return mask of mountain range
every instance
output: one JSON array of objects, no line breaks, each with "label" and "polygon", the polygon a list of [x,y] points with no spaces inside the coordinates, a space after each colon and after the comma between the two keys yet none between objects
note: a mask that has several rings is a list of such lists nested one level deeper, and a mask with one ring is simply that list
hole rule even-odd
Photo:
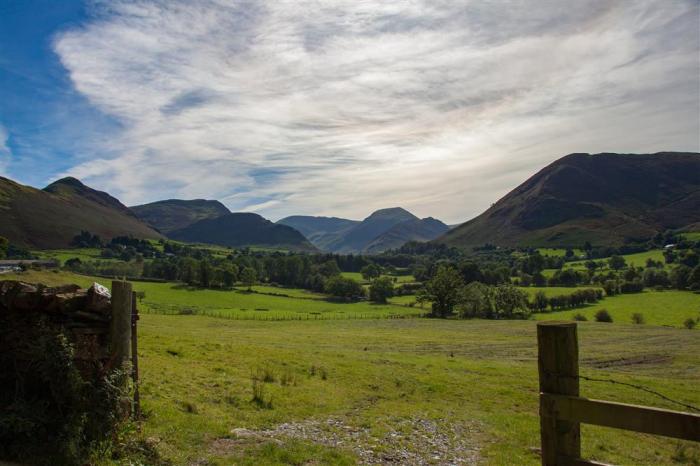
[{"label": "mountain range", "polygon": [[40,190],[0,177],[0,234],[19,246],[42,249],[69,247],[74,236],[85,230],[106,239],[123,235],[157,239],[166,237],[183,241],[231,246],[266,246],[292,250],[374,254],[399,247],[409,241],[432,241],[466,249],[490,243],[498,246],[579,247],[588,242],[595,246],[616,246],[635,241],[643,241],[666,229],[700,231],[700,153],[665,152],[653,154],[570,154],[548,165],[505,196],[476,218],[452,228],[431,217],[421,219],[399,207],[378,210],[361,221],[333,217],[291,216],[274,223],[254,213],[232,213],[222,203],[212,200],[165,200],[129,208],[107,193],[92,189],[75,178],[63,178]]},{"label": "mountain range", "polygon": [[316,249],[302,234],[293,228],[283,225],[278,225],[255,213],[233,213],[218,201],[201,199],[191,200],[170,199],[132,207],[131,208],[139,218],[164,234],[169,238],[186,242],[211,244],[234,247],[251,246],[280,247],[278,248],[300,251],[315,251]]},{"label": "mountain range", "polygon": [[355,253],[374,254],[399,247],[409,241],[427,241],[437,238],[448,230],[448,226],[438,220],[431,218],[420,219],[403,208],[395,207],[376,211],[362,221],[356,221],[331,217],[294,216],[281,219],[276,223],[291,226],[304,233],[309,240],[320,250],[343,254]]},{"label": "mountain range", "polygon": [[630,241],[645,240],[668,229],[693,229],[700,220],[700,153],[665,152],[653,154],[575,153],[566,156],[547,166],[513,190],[477,217],[451,230],[435,241],[453,246],[467,248],[488,243],[500,246],[579,247],[587,241],[596,246],[618,246]]}]

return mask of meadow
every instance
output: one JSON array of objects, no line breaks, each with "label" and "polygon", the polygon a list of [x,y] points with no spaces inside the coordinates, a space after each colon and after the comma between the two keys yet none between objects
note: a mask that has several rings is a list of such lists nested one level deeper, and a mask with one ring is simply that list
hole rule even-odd
[{"label": "meadow", "polygon": [[[337,309],[356,313],[420,312],[420,308],[334,303],[315,293],[256,285],[253,293],[194,289],[168,283],[133,282],[136,290],[145,292],[139,329],[139,362],[142,381],[141,394],[145,417],[140,435],[175,464],[239,465],[278,464],[449,464],[538,465],[539,429],[537,392],[536,321],[439,320],[435,319],[346,319]],[[700,311],[700,294],[668,291],[616,296],[600,302],[613,314],[615,323],[579,322],[581,373],[587,376],[642,385],[685,403],[700,405],[700,331],[660,326],[679,326],[683,308]],[[611,429],[583,426],[583,451],[585,458],[625,465],[699,464],[700,448],[695,444]],[[581,393],[588,397],[677,409],[674,404],[631,387],[582,380]],[[73,282],[87,287],[94,279],[61,271],[30,271],[23,274],[1,276],[51,284]],[[235,320],[213,316],[325,312],[326,320]],[[536,315],[536,319],[569,318],[574,312],[593,313],[595,306],[578,310]],[[632,325],[626,315],[642,305],[648,325]],[[552,287],[544,291],[561,294],[572,290]],[[416,298],[408,296],[391,300],[407,301]],[[283,292],[289,297],[261,294]],[[270,311],[255,311],[255,306],[263,306]]]}]

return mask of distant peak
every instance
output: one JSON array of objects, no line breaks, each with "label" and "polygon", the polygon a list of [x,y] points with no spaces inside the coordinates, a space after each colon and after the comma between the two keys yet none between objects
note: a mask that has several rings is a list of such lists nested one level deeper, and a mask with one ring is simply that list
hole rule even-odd
[{"label": "distant peak", "polygon": [[415,215],[400,207],[392,207],[378,210],[374,212],[368,217],[364,220],[383,218],[406,219],[404,220],[413,219],[418,219]]},{"label": "distant peak", "polygon": [[82,183],[78,178],[70,177],[65,177],[55,181],[48,185],[45,189],[54,186],[59,186],[61,185],[66,186],[81,187],[85,187],[84,183]]}]

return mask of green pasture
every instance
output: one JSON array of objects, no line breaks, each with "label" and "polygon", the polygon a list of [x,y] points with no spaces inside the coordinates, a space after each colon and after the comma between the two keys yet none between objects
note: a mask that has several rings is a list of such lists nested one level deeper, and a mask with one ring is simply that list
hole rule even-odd
[{"label": "green pasture", "polygon": [[[162,455],[179,465],[282,464],[357,464],[359,449],[374,451],[375,458],[391,457],[403,449],[423,457],[426,464],[441,464],[429,442],[443,437],[462,446],[469,461],[493,465],[538,465],[539,429],[535,322],[520,321],[445,321],[432,319],[280,322],[231,321],[200,316],[145,315],[140,322],[141,397],[146,416],[142,436],[151,440]],[[695,332],[660,327],[585,323],[579,325],[581,374],[643,385],[686,403],[700,404],[700,340]],[[583,426],[583,452],[586,459],[633,465],[687,464],[700,455],[698,445],[616,430]],[[673,404],[636,389],[583,380],[580,389],[583,396],[676,409]],[[263,403],[253,403],[253,379],[263,379]],[[317,429],[305,436],[284,434],[292,426]],[[432,426],[428,433],[410,427],[427,423]],[[341,439],[341,444],[328,445],[332,438]]]},{"label": "green pasture", "polygon": [[80,248],[76,249],[67,249],[45,250],[41,250],[31,251],[33,254],[42,259],[58,259],[62,265],[66,261],[73,258],[77,258],[83,261],[108,260],[100,257],[101,250],[98,248]]},{"label": "green pasture", "polygon": [[[536,321],[506,321],[417,319],[347,319],[347,315],[409,316],[422,310],[398,305],[377,306],[366,303],[343,304],[317,299],[269,296],[261,292],[286,289],[259,286],[256,293],[194,289],[168,283],[133,282],[136,290],[145,292],[139,326],[139,359],[144,420],[140,436],[176,465],[356,464],[366,457],[406,465],[400,454],[409,454],[427,464],[442,464],[443,455],[456,451],[470,462],[493,465],[538,465],[539,432],[536,343]],[[642,385],[685,403],[700,405],[700,332],[678,328],[685,317],[700,315],[700,296],[688,292],[666,291],[616,296],[579,310],[536,315],[537,319],[568,319],[578,311],[591,316],[598,307],[606,307],[614,317],[614,324],[584,322],[579,324],[581,373],[587,376]],[[697,464],[700,454],[698,445],[617,430],[583,426],[583,454],[588,459],[624,465]],[[625,386],[581,380],[582,396],[675,409],[679,406],[647,393]],[[61,271],[30,271],[19,274],[6,274],[0,278],[42,282],[48,285],[72,282],[87,287],[94,279]],[[631,325],[629,315],[638,311],[645,315],[648,325]],[[312,312],[330,320],[291,320]],[[290,319],[265,321],[244,317],[253,314]],[[415,299],[414,295],[391,299],[396,304]],[[568,293],[574,289],[550,288],[545,292]]]},{"label": "green pasture", "polygon": [[534,318],[538,320],[571,320],[573,316],[580,313],[593,321],[595,313],[601,309],[605,309],[611,314],[614,323],[630,324],[633,313],[641,313],[644,317],[646,325],[682,327],[685,320],[689,318],[697,319],[700,315],[700,294],[684,291],[669,290],[665,291],[645,291],[641,293],[623,294],[605,298],[597,303],[573,310],[534,314]]}]

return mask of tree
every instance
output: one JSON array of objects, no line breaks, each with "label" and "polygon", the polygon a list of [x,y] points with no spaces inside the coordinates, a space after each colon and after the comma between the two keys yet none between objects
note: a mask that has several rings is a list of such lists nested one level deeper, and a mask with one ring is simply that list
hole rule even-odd
[{"label": "tree", "polygon": [[598,266],[598,263],[592,260],[587,260],[585,263],[586,268],[593,274]]},{"label": "tree", "polygon": [[455,306],[458,304],[460,297],[460,290],[463,285],[463,280],[459,273],[452,267],[441,265],[437,270],[434,277],[425,284],[425,294],[428,300],[432,302],[432,315],[435,317],[446,318],[453,314]]},{"label": "tree", "polygon": [[199,264],[199,282],[201,287],[208,288],[211,284],[212,274],[212,270],[210,265],[207,260],[201,260]]},{"label": "tree", "polygon": [[530,312],[528,305],[527,293],[510,284],[506,284],[497,286],[495,292],[494,299],[497,318],[511,319],[516,318],[525,318],[529,316]]},{"label": "tree", "polygon": [[571,248],[567,248],[565,252],[565,259],[569,260],[573,258],[574,256],[574,252]]},{"label": "tree", "polygon": [[461,291],[458,306],[458,310],[460,318],[485,318],[490,319],[494,317],[495,313],[495,303],[493,297],[493,287],[479,282],[472,282],[464,287]]},{"label": "tree", "polygon": [[548,299],[545,293],[541,291],[537,291],[533,299],[532,308],[537,312],[543,312],[546,310],[548,303]]},{"label": "tree", "polygon": [[694,267],[690,273],[688,277],[687,285],[689,289],[696,291],[700,289],[700,264],[699,266]]},{"label": "tree", "polygon": [[229,288],[233,286],[235,282],[238,277],[238,266],[235,264],[225,264],[222,271],[222,282],[225,287]]},{"label": "tree", "polygon": [[372,263],[363,267],[360,271],[361,274],[364,279],[370,281],[377,278],[381,275],[381,269],[377,264]]},{"label": "tree", "polygon": [[692,271],[693,270],[689,267],[681,264],[671,270],[670,277],[671,286],[676,289],[682,290],[687,288],[689,279]]},{"label": "tree", "polygon": [[614,270],[619,270],[625,267],[626,266],[626,262],[624,258],[624,257],[618,255],[614,255],[609,258],[608,263],[610,267]]},{"label": "tree", "polygon": [[255,283],[257,279],[257,273],[255,269],[251,267],[244,267],[240,274],[240,279],[242,283],[246,286],[248,291],[251,291],[252,287]]},{"label": "tree", "polygon": [[381,277],[375,279],[371,284],[369,288],[369,299],[374,302],[381,303],[386,303],[388,298],[392,297],[394,293],[394,288],[393,283],[391,279],[387,277]]},{"label": "tree", "polygon": [[6,257],[9,244],[9,241],[4,237],[0,236],[0,259],[2,259]]},{"label": "tree", "polygon": [[364,290],[361,284],[355,280],[339,275],[330,278],[326,280],[324,288],[325,292],[333,296],[342,298],[351,299],[362,297],[364,294]]}]

